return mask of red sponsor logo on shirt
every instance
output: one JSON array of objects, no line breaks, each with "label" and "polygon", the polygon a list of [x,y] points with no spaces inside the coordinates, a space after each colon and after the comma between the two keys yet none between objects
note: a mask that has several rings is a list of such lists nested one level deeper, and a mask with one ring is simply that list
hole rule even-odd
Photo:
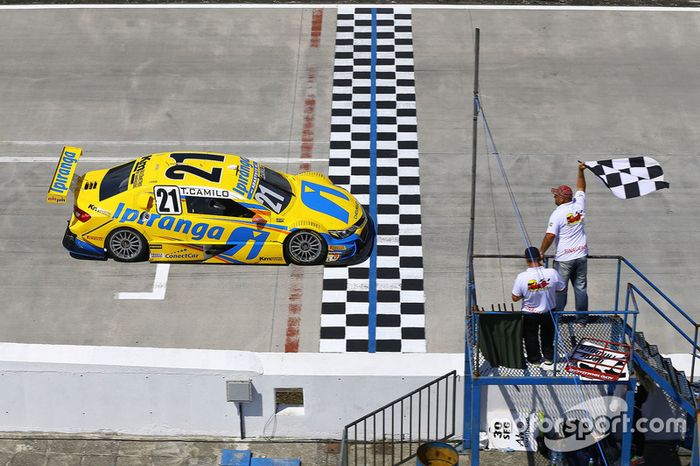
[{"label": "red sponsor logo on shirt", "polygon": [[536,280],[529,280],[528,283],[528,290],[531,291],[536,292],[545,290],[549,285],[549,279],[542,279],[538,281]]},{"label": "red sponsor logo on shirt", "polygon": [[582,246],[577,246],[573,248],[568,248],[563,251],[565,253],[573,253],[586,250],[588,246],[584,245],[580,245]]},{"label": "red sponsor logo on shirt", "polygon": [[576,224],[581,222],[582,218],[582,212],[580,211],[575,214],[575,215],[571,213],[567,214],[567,224],[570,225]]}]

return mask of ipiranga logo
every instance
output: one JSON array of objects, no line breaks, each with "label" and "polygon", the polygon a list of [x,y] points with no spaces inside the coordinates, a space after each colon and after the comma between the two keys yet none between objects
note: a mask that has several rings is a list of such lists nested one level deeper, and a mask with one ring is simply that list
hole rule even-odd
[{"label": "ipiranga logo", "polygon": [[56,168],[47,196],[47,202],[52,203],[65,203],[78,160],[82,152],[81,148],[65,146],[63,150],[58,162]]}]

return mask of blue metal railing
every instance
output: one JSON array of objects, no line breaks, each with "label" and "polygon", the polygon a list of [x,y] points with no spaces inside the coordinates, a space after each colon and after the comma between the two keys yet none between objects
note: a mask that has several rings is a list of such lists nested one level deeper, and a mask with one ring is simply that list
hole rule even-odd
[{"label": "blue metal railing", "polygon": [[[670,317],[635,286],[633,284],[635,290],[654,310],[692,345],[691,381],[694,380],[695,365],[700,349],[698,342],[700,335],[700,324],[691,317],[643,273],[627,259],[622,256],[612,255],[590,255],[587,259],[596,260],[616,260],[616,272],[615,289],[612,313],[617,313],[624,316],[626,327],[628,326],[628,319],[629,313],[624,313],[620,307],[620,294],[622,281],[623,265],[646,284],[694,328],[693,339],[677,325],[674,319]],[[496,255],[480,254],[472,257],[482,259],[524,259],[520,255]],[[476,288],[473,281],[473,265],[470,269],[471,275],[471,291],[473,295],[469,301],[472,306],[476,301]],[[630,292],[628,288],[626,292],[624,311],[629,311]],[[546,257],[545,266],[549,264],[550,257]],[[476,330],[472,322],[472,331]]]},{"label": "blue metal railing", "polygon": [[[676,331],[688,344],[692,345],[692,358],[690,380],[694,380],[696,360],[700,351],[698,344],[700,325],[684,311],[635,266],[623,256],[587,256],[593,260],[616,260],[616,273],[613,311],[588,311],[586,315],[616,315],[624,318],[621,334],[617,334],[621,343],[629,343],[632,348],[635,361],[639,363],[644,371],[654,371],[654,368],[650,366],[634,353],[634,347],[636,335],[636,322],[639,311],[636,295],[640,297]],[[500,314],[505,312],[491,311],[475,312],[477,301],[473,264],[469,264],[468,272],[466,332],[467,336],[465,356],[465,410],[463,447],[471,450],[478,464],[478,428],[470,420],[469,410],[476,414],[480,408],[480,392],[478,387],[482,385],[496,385],[516,383],[525,384],[533,384],[550,383],[555,384],[568,383],[567,379],[577,379],[573,377],[541,377],[536,376],[522,377],[479,377],[479,352],[478,341],[479,315]],[[624,309],[620,309],[620,297],[623,272],[629,270],[651,288],[672,309],[694,328],[694,333],[692,337],[678,325],[678,316],[673,316],[666,312],[635,285],[628,282],[626,290]],[[580,312],[557,312],[555,323],[555,345],[559,346],[561,317],[568,315],[582,316]],[[694,429],[693,454],[692,465],[700,465],[700,460],[696,451],[700,429],[699,423]],[[472,255],[478,259],[524,259],[518,255]],[[674,399],[681,403],[680,395],[673,385],[664,380],[664,390],[674,392]],[[634,388],[632,383],[634,374],[631,366],[627,393]],[[623,464],[629,461],[629,451],[624,451]],[[558,350],[555,354],[555,376],[557,372]],[[685,400],[683,406],[687,410],[692,407]],[[697,407],[694,397],[691,401],[693,407]],[[545,258],[545,265],[549,265],[549,258]],[[629,438],[624,446],[629,448]],[[630,325],[630,315],[633,319]]]},{"label": "blue metal railing", "polygon": [[700,324],[692,318],[664,293],[648,278],[624,257],[618,257],[618,273],[617,277],[618,291],[619,293],[620,273],[620,264],[623,263],[649,286],[653,290],[669,305],[681,315],[694,329],[694,334],[692,338],[678,326],[675,320],[670,317],[645,294],[636,286],[632,284],[628,284],[626,295],[626,303],[625,308],[628,309],[630,298],[634,300],[635,294],[643,298],[646,303],[653,309],[692,346],[692,355],[690,381],[694,382],[695,367],[699,349],[698,342]]},{"label": "blue metal railing", "polygon": [[[697,408],[694,400],[687,400],[683,398],[682,394],[678,392],[671,382],[661,375],[663,374],[658,374],[656,369],[647,361],[646,361],[639,355],[634,353],[634,362],[641,367],[645,372],[651,376],[653,380],[669,394],[673,400],[681,406],[684,410],[690,414],[695,414]],[[628,284],[628,296],[631,300],[634,307],[638,312],[639,309],[635,295],[635,292],[645,299],[645,301],[658,311],[660,311],[651,301],[632,284]],[[671,321],[664,315],[662,315],[679,333],[689,340],[686,334],[681,330]],[[635,333],[631,328],[626,328],[630,338],[634,339]]]}]

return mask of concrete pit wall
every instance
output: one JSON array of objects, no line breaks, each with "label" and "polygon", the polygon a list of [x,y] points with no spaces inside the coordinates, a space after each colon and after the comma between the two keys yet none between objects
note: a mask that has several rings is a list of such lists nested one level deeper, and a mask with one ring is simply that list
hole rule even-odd
[{"label": "concrete pit wall", "polygon": [[[227,381],[252,381],[252,402],[243,403],[243,427],[246,438],[340,439],[343,426],[453,370],[462,373],[463,354],[365,354],[257,353],[233,351],[17,344],[1,343],[0,351],[0,431],[188,437],[241,437],[240,414],[236,403],[227,401]],[[520,386],[487,387],[482,394],[481,432],[487,431],[495,413],[526,417],[540,410],[555,418],[582,400],[606,395],[605,387]],[[661,390],[654,390],[644,408],[644,416],[665,419],[683,414],[671,406]],[[275,392],[280,389],[303,389],[303,407],[288,408],[277,404]],[[456,385],[456,438],[462,438],[463,379],[460,375]],[[648,435],[650,439],[677,439],[678,435],[661,432]],[[424,395],[422,402],[424,411],[428,403]]]},{"label": "concrete pit wall", "polygon": [[[232,351],[15,344],[0,344],[0,430],[16,432],[99,433],[145,436],[172,436],[241,437],[240,420],[236,403],[227,401],[226,381],[252,381],[253,401],[243,404],[244,431],[247,438],[266,437],[285,437],[315,439],[341,438],[343,426],[387,403],[454,369],[462,373],[463,354],[312,354],[256,353]],[[275,389],[301,388],[303,392],[303,408],[282,409],[276,404]],[[457,382],[457,428],[461,433],[462,379]]]}]

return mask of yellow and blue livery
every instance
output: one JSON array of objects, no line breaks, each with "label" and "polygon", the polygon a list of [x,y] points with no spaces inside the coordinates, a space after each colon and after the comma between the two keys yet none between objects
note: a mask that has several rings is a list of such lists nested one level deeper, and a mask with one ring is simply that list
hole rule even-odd
[{"label": "yellow and blue livery", "polygon": [[285,264],[312,265],[325,264],[348,265],[364,261],[372,251],[376,235],[374,224],[362,205],[346,190],[333,184],[323,173],[312,172],[291,175],[278,172],[247,158],[229,154],[205,152],[168,152],[151,154],[112,168],[87,172],[71,183],[82,149],[75,147],[64,147],[47,196],[47,202],[64,203],[71,188],[75,198],[72,215],[62,243],[73,257],[103,259],[112,258],[117,261],[186,262],[229,264]]}]

